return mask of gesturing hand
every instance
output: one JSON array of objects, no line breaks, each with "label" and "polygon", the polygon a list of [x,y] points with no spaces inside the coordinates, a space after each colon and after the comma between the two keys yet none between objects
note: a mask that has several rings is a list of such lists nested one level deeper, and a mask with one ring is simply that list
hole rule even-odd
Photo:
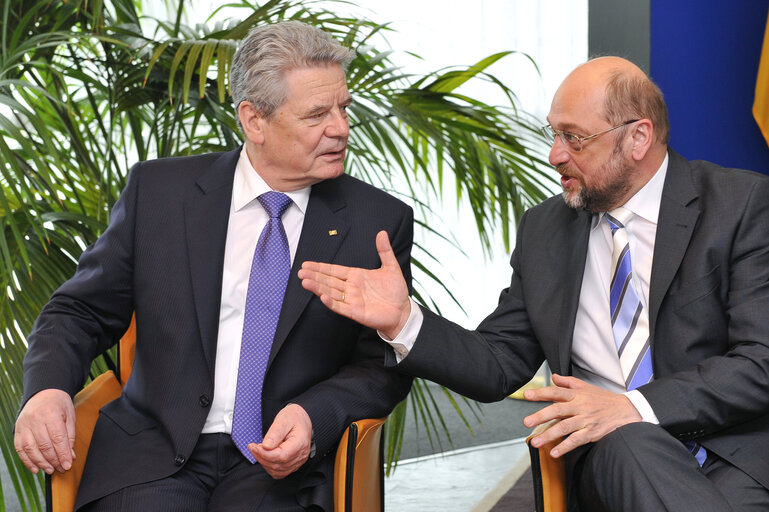
[{"label": "gesturing hand", "polygon": [[581,445],[597,441],[623,425],[642,420],[641,416],[626,396],[608,391],[575,378],[552,375],[555,386],[525,391],[524,398],[530,401],[549,401],[554,403],[524,418],[524,425],[531,428],[554,419],[561,419],[540,435],[532,439],[531,444],[536,448],[557,439],[564,438],[551,452],[552,456],[557,458]]},{"label": "gesturing hand", "polygon": [[372,270],[308,261],[304,262],[298,274],[304,288],[316,294],[328,308],[361,324],[380,331],[391,338],[395,338],[407,321],[410,313],[410,304],[407,285],[395,255],[390,245],[386,231],[380,231],[376,238],[376,245],[382,265],[379,269]]}]

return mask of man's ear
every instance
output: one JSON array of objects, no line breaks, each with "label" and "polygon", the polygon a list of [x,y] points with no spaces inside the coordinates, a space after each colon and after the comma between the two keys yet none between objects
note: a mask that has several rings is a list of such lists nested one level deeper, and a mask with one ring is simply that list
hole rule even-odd
[{"label": "man's ear", "polygon": [[654,129],[653,125],[649,119],[642,119],[632,124],[630,127],[632,131],[632,142],[631,153],[634,160],[638,161],[643,160],[654,141]]},{"label": "man's ear", "polygon": [[264,141],[264,135],[263,124],[265,120],[261,114],[257,110],[251,102],[247,101],[242,101],[239,105],[237,111],[244,135],[247,140],[257,145],[262,145]]}]

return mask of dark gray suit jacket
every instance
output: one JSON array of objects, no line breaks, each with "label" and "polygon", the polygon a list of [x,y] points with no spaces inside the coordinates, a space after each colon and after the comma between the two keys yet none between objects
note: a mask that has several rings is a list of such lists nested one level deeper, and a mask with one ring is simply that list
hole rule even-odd
[{"label": "dark gray suit jacket", "polygon": [[[679,439],[695,439],[769,488],[769,274],[769,179],[759,174],[720,167],[704,161],[687,161],[672,150],[660,208],[650,286],[650,327],[655,381],[639,388],[659,418],[661,426]],[[498,401],[528,381],[545,358],[554,372],[570,376],[572,339],[587,250],[591,215],[568,208],[559,195],[529,210],[521,220],[511,261],[513,273],[510,287],[502,291],[498,308],[473,331],[468,331],[425,310],[425,320],[414,348],[398,367],[402,371],[435,381],[480,401]]]},{"label": "dark gray suit jacket", "polygon": [[[214,390],[214,372],[224,252],[234,173],[240,150],[223,153],[138,163],[131,171],[126,188],[114,208],[109,228],[81,257],[76,274],[54,294],[35,324],[25,362],[24,401],[43,388],[60,388],[73,395],[82,387],[92,359],[118,341],[136,311],[137,347],[133,372],[120,398],[104,407],[97,423],[77,501],[78,506],[123,487],[172,475],[192,452],[205,421]],[[377,231],[387,230],[399,261],[410,284],[410,253],[413,229],[411,209],[398,200],[347,175],[313,186],[270,357],[263,390],[264,429],[268,428],[278,411],[289,403],[298,403],[308,412],[313,424],[317,455],[294,476],[300,502],[331,506],[333,458],[339,437],[349,423],[362,417],[384,417],[408,392],[411,379],[382,367],[385,348],[376,333],[330,311],[314,295],[303,289],[296,274],[303,261],[310,260],[370,268],[381,265],[374,242]]]}]

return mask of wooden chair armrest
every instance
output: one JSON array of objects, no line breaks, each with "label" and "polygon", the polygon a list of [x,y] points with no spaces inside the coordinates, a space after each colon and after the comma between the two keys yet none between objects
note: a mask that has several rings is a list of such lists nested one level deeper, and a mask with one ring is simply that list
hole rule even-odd
[{"label": "wooden chair armrest", "polygon": [[76,417],[76,434],[74,450],[76,457],[70,470],[63,473],[55,472],[50,479],[51,488],[49,493],[50,503],[50,512],[71,512],[74,507],[75,500],[86,461],[88,450],[100,409],[109,402],[121,395],[122,387],[112,371],[107,371],[96,378],[75,396],[74,401]]},{"label": "wooden chair armrest", "polygon": [[334,478],[334,512],[369,511],[374,512],[384,510],[382,438],[382,428],[386,418],[379,419],[366,419],[353,422],[343,435],[338,446],[335,463]]},{"label": "wooden chair armrest", "polygon": [[134,315],[129,327],[120,340],[118,359],[118,373],[120,378],[112,371],[105,372],[92,381],[75,396],[74,403],[76,418],[76,434],[74,450],[76,457],[70,470],[64,473],[54,473],[47,481],[47,512],[69,512],[73,510],[94,429],[102,407],[121,395],[123,386],[130,376],[134,359],[136,342],[136,320]]},{"label": "wooden chair armrest", "polygon": [[546,444],[539,448],[531,447],[530,440],[548,429],[555,421],[537,426],[526,440],[529,450],[533,480],[536,512],[566,512],[566,483],[564,462],[562,458],[554,459],[549,453],[559,441],[554,441]]}]

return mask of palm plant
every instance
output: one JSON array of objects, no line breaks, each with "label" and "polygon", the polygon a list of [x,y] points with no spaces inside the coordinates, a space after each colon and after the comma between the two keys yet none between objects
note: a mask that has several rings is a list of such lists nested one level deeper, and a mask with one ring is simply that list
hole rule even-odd
[{"label": "palm plant", "polygon": [[[351,130],[347,164],[348,172],[401,196],[415,205],[418,228],[448,240],[450,236],[431,227],[429,205],[423,198],[438,194],[452,178],[458,196],[468,198],[483,245],[488,246],[490,229],[500,225],[506,244],[510,239],[509,227],[525,208],[543,199],[542,183],[549,182],[539,150],[543,144],[530,117],[516,108],[514,92],[485,72],[487,67],[507,54],[495,54],[470,67],[444,70],[424,76],[409,76],[393,65],[389,52],[377,52],[373,41],[388,27],[369,20],[340,16],[312,2],[270,0],[257,5],[244,1],[226,6],[243,15],[243,20],[189,27],[182,24],[185,0],[168,7],[171,21],[141,16],[142,0],[3,0],[0,15],[0,218],[4,237],[0,238],[0,282],[8,299],[0,302],[0,429],[0,447],[23,510],[40,510],[40,478],[32,476],[16,459],[11,433],[22,388],[22,360],[26,347],[24,338],[49,295],[74,272],[78,255],[106,228],[109,212],[124,184],[130,164],[139,159],[227,150],[241,143],[227,89],[229,65],[238,42],[254,25],[293,18],[322,27],[358,53],[348,71],[348,85],[356,101],[350,110]],[[427,424],[437,427],[443,422],[425,385],[417,381],[409,402],[400,405],[390,419],[388,446],[389,460],[397,460],[405,416],[409,408]],[[439,304],[423,292],[423,283],[436,277],[430,269],[440,262],[418,242],[414,251],[415,297],[435,310]],[[510,104],[498,108],[459,92],[468,80],[489,80],[504,92]],[[93,376],[104,370],[103,361],[94,362]],[[0,512],[5,508],[0,486]]]}]

